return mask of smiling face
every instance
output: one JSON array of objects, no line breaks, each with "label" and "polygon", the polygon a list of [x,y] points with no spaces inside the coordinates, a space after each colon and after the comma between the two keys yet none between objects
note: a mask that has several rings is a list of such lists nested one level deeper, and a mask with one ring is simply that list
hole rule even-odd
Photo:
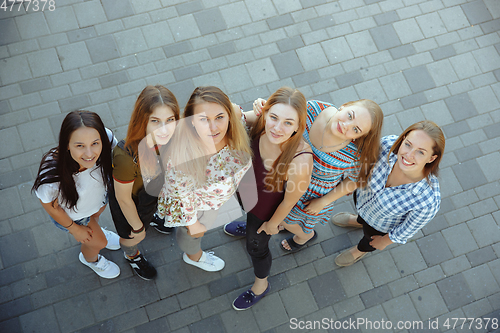
[{"label": "smiling face", "polygon": [[423,174],[423,170],[427,163],[431,163],[436,159],[437,155],[433,155],[433,148],[435,144],[434,140],[422,130],[413,130],[406,135],[397,153],[397,163],[399,168],[406,174],[416,176]]},{"label": "smiling face", "polygon": [[148,145],[152,147],[154,143],[149,138],[150,134],[154,135],[155,142],[159,145],[164,145],[168,143],[174,132],[176,124],[175,114],[171,108],[165,105],[160,105],[162,106],[157,106],[149,116],[148,123],[146,129],[146,134],[148,137]]},{"label": "smiling face", "polygon": [[102,151],[102,142],[99,133],[96,129],[89,127],[80,127],[71,134],[68,146],[68,149],[72,158],[80,165],[80,171],[91,168],[95,165]]},{"label": "smiling face", "polygon": [[279,103],[272,106],[268,111],[266,115],[265,132],[270,142],[274,144],[281,144],[290,138],[294,132],[298,130],[299,124],[299,118],[296,110],[291,105]]},{"label": "smiling face", "polygon": [[227,134],[229,123],[229,116],[224,107],[216,103],[206,102],[194,105],[193,124],[199,136],[204,140],[208,138],[212,140],[217,152],[227,144],[226,132]]},{"label": "smiling face", "polygon": [[332,118],[330,129],[332,134],[342,140],[353,140],[361,137],[365,135],[370,131],[372,124],[370,113],[366,108],[356,103],[344,107],[343,105],[339,110]]}]

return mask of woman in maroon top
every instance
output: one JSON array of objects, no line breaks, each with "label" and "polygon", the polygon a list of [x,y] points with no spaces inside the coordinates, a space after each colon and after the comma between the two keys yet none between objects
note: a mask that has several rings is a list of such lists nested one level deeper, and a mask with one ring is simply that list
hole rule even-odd
[{"label": "woman in maroon top", "polygon": [[[262,112],[251,131],[254,175],[257,186],[257,204],[247,213],[247,232],[246,236],[247,250],[254,266],[255,281],[252,287],[233,301],[233,308],[237,310],[246,310],[261,299],[271,289],[268,280],[272,259],[268,244],[271,235],[278,233],[278,226],[288,214],[309,186],[313,162],[311,147],[301,138],[306,126],[306,99],[300,91],[286,87],[278,89],[267,101]],[[240,185],[240,190],[245,188],[245,178]]]}]

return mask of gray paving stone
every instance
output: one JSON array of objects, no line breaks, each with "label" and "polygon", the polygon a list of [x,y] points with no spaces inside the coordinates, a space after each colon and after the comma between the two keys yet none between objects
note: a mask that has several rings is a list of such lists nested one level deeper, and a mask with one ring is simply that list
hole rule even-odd
[{"label": "gray paving stone", "polygon": [[462,121],[458,121],[448,125],[442,127],[442,129],[446,135],[446,137],[450,138],[459,135],[469,132],[471,130],[468,123],[464,120]]},{"label": "gray paving stone", "polygon": [[358,326],[360,332],[368,332],[373,331],[381,327],[381,322],[383,321],[387,322],[388,320],[387,316],[384,311],[381,305],[379,305],[360,312],[355,315],[356,319],[355,321],[361,323]]},{"label": "gray paving stone", "polygon": [[387,285],[383,285],[383,286],[378,287],[364,292],[359,295],[366,309],[376,305],[380,304],[389,300],[391,297],[390,291]]},{"label": "gray paving stone", "polygon": [[389,252],[385,251],[367,257],[363,259],[363,262],[373,283],[375,287],[383,285],[387,283],[395,280],[401,277],[401,276]]},{"label": "gray paving stone", "polygon": [[[232,28],[236,26],[244,25],[252,22],[250,15],[245,5],[245,3],[241,2],[235,2],[237,3],[225,4],[219,7],[219,8],[223,16],[228,28]],[[259,22],[262,23],[264,22]]]},{"label": "gray paving stone", "polygon": [[69,42],[73,43],[76,42],[90,39],[91,38],[97,37],[97,33],[94,27],[93,26],[85,28],[71,31],[70,31],[66,33],[68,38]]},{"label": "gray paving stone", "polygon": [[129,0],[124,1],[116,0],[102,0],[101,3],[107,18],[110,21],[130,16],[134,14],[133,9]]},{"label": "gray paving stone", "polygon": [[68,300],[67,300],[54,304],[54,308],[58,323],[62,331],[77,330],[93,324],[95,323],[92,313],[91,308],[85,295],[81,295]]},{"label": "gray paving stone", "polygon": [[196,12],[203,10],[205,8],[202,1],[198,0],[194,1],[192,1],[175,5],[175,8],[179,16]]},{"label": "gray paving stone", "polygon": [[8,45],[17,42],[21,41],[20,35],[13,18],[9,18],[1,20],[0,21],[0,45]]},{"label": "gray paving stone", "polygon": [[456,156],[458,161],[461,162],[468,161],[466,160],[474,159],[482,155],[478,145],[476,144],[474,145],[468,146],[454,151],[455,156]]},{"label": "gray paving stone", "polygon": [[374,285],[370,279],[370,276],[368,275],[364,265],[358,265],[360,264],[347,267],[342,267],[336,271],[337,275],[341,282],[346,295],[349,298],[360,294],[364,292],[372,289]]},{"label": "gray paving stone", "polygon": [[79,95],[81,96],[77,96],[57,101],[59,102],[59,104],[60,108],[63,113],[80,109],[84,109],[86,107],[91,105],[89,97],[86,95]]},{"label": "gray paving stone", "polygon": [[498,195],[499,193],[500,195],[500,183],[496,182],[494,182],[482,186],[475,189],[476,193],[477,194],[479,199],[481,200]]},{"label": "gray paving stone", "polygon": [[463,189],[466,190],[482,185],[488,182],[487,181],[476,160],[472,160],[453,166],[452,167],[453,171],[457,177]]},{"label": "gray paving stone", "polygon": [[396,47],[395,47],[389,50],[393,59],[397,59],[405,57],[407,57],[416,53],[415,49],[414,49],[413,45],[409,44],[408,44],[400,46]]},{"label": "gray paving stone", "polygon": [[294,23],[292,16],[289,14],[284,14],[284,15],[273,17],[266,20],[266,21],[268,25],[271,30],[281,28],[290,25]]},{"label": "gray paving stone", "polygon": [[[259,318],[257,323],[261,331],[265,331],[271,328],[284,323],[288,321],[288,317],[286,313],[282,302],[280,298],[277,293],[268,295],[259,302],[259,307],[252,308],[252,311],[255,317]],[[277,312],[276,309],[280,309]]]},{"label": "gray paving stone", "polygon": [[446,276],[450,276],[462,272],[471,268],[470,262],[469,261],[465,255],[460,256],[442,263],[441,264],[442,269]]},{"label": "gray paving stone", "polygon": [[462,274],[458,274],[440,281],[436,283],[436,284],[442,295],[447,305],[450,310],[454,310],[472,302],[474,298],[464,277]]},{"label": "gray paving stone", "polygon": [[499,210],[497,206],[492,198],[488,198],[490,199],[483,200],[470,206],[471,211],[475,217],[477,217],[485,215]]},{"label": "gray paving stone", "polygon": [[29,297],[24,297],[6,303],[0,304],[0,308],[1,312],[0,316],[0,320],[3,321],[7,319],[15,318],[32,310],[32,307],[30,303]]},{"label": "gray paving stone", "polygon": [[[396,32],[402,44],[406,44],[415,42],[424,39],[424,36],[415,18],[411,18],[407,19],[392,23]],[[417,49],[417,53],[421,51]]]},{"label": "gray paving stone", "polygon": [[89,294],[89,301],[91,305],[97,321],[101,321],[109,319],[127,312],[127,300],[125,300],[123,295],[121,291],[120,285],[115,283],[107,286],[104,286],[94,291]]},{"label": "gray paving stone", "polygon": [[132,332],[138,332],[136,331],[145,332],[169,332],[170,330],[168,322],[166,317],[162,317],[162,318],[147,322],[143,324],[136,326],[134,331]]},{"label": "gray paving stone", "polygon": [[0,66],[0,77],[4,85],[10,84],[16,82],[31,79],[32,75],[28,63],[28,58],[23,55],[21,56],[16,56],[11,58],[3,59],[4,66]]},{"label": "gray paving stone", "polygon": [[83,3],[75,4],[73,8],[75,13],[80,27],[82,28],[92,26],[97,24],[102,23],[107,21],[107,19],[102,6],[100,2],[87,2]]},{"label": "gray paving stone", "polygon": [[402,246],[398,246],[390,250],[390,252],[399,271],[402,276],[406,276],[427,268],[427,266],[415,242],[411,242]]},{"label": "gray paving stone", "polygon": [[433,79],[425,66],[419,66],[403,71],[404,76],[407,81],[409,86],[414,93],[417,93],[429,89],[436,87],[436,85]]},{"label": "gray paving stone", "polygon": [[136,28],[134,29],[130,29],[122,32],[118,32],[114,34],[117,46],[121,55],[124,56],[147,50],[147,44],[145,40],[141,28]]},{"label": "gray paving stone", "polygon": [[402,102],[404,108],[407,109],[414,108],[418,106],[420,106],[427,103],[428,101],[424,93],[418,93],[405,97],[401,98],[401,104]]},{"label": "gray paving stone", "polygon": [[422,287],[443,279],[445,275],[443,271],[439,265],[436,265],[421,271],[414,274],[415,278],[415,279],[420,287]]},{"label": "gray paving stone", "polygon": [[19,321],[24,332],[29,332],[60,332],[54,310],[52,306],[48,306],[28,313],[20,316]]},{"label": "gray paving stone", "polygon": [[322,242],[321,241],[321,246],[325,255],[325,256],[329,256],[332,254],[339,252],[352,246],[352,245],[347,234],[341,234],[341,235],[331,238]]},{"label": "gray paving stone", "polygon": [[194,333],[203,332],[225,332],[223,328],[223,325],[221,320],[219,316],[214,316],[210,317],[189,325],[189,328],[190,332]]},{"label": "gray paving stone", "polygon": [[42,36],[49,35],[50,33],[44,14],[45,13],[39,12],[35,13],[31,13],[28,15],[23,15],[15,17],[15,21],[17,25],[21,38],[21,39],[25,40],[35,38]]},{"label": "gray paving stone", "polygon": [[485,72],[491,71],[499,68],[499,65],[497,63],[500,58],[500,56],[493,45],[488,47],[477,50],[472,51],[472,52],[478,63],[482,71]]},{"label": "gray paving stone", "polygon": [[436,61],[455,56],[456,52],[452,45],[447,45],[430,51],[432,58]]},{"label": "gray paving stone", "polygon": [[328,41],[322,42],[321,44],[329,61],[330,64],[334,64],[339,63],[346,60],[353,59],[354,55],[352,52],[350,47],[345,37],[339,37]]},{"label": "gray paving stone", "polygon": [[308,20],[309,25],[310,25],[312,30],[314,31],[315,30],[324,29],[328,27],[334,26],[335,24],[334,18],[330,15],[325,15],[327,16],[322,16]]},{"label": "gray paving stone", "polygon": [[166,46],[163,48],[167,57],[173,57],[181,54],[190,52],[192,51],[192,47],[190,43],[188,42],[182,42],[180,43],[176,43],[172,45]]},{"label": "gray paving stone", "polygon": [[40,77],[61,72],[62,72],[61,64],[59,60],[58,55],[55,50],[56,49],[49,49],[30,53],[27,57],[29,65],[33,74],[33,77]]},{"label": "gray paving stone", "polygon": [[481,88],[469,92],[470,98],[479,113],[483,113],[491,111],[496,110],[500,107],[500,104],[494,94],[491,88],[489,86]]},{"label": "gray paving stone", "polygon": [[420,320],[419,316],[409,296],[407,295],[403,295],[396,298],[389,300],[381,305],[382,306],[390,321],[396,325],[396,323],[404,322],[405,324],[410,322],[413,323],[419,322]]},{"label": "gray paving stone", "polygon": [[473,2],[461,5],[461,7],[468,20],[471,25],[475,25],[481,23],[492,20],[492,16],[485,5],[483,1],[479,0]]},{"label": "gray paving stone", "polygon": [[[423,234],[426,235],[426,236],[439,231],[448,227],[449,225],[443,215],[438,215],[434,219],[421,229]],[[441,214],[443,214],[444,213],[440,211]]]},{"label": "gray paving stone", "polygon": [[333,304],[346,298],[345,292],[344,291],[340,284],[340,281],[335,271],[329,272],[311,279],[308,282],[311,290],[314,296],[319,308],[323,308],[329,305]]},{"label": "gray paving stone", "polygon": [[10,104],[11,108],[15,111],[29,107],[39,104],[41,102],[39,93],[30,93],[32,94],[28,94],[21,97],[17,97],[10,100]]},{"label": "gray paving stone", "polygon": [[280,79],[282,79],[299,74],[305,72],[299,59],[294,51],[289,51],[284,53],[277,55],[272,56],[271,59],[278,75]]},{"label": "gray paving stone", "polygon": [[263,84],[273,82],[278,80],[278,75],[273,64],[269,58],[264,58],[266,59],[257,60],[246,64],[245,66],[255,86],[256,85]]},{"label": "gray paving stone", "polygon": [[365,56],[366,55],[377,52],[377,47],[373,38],[368,31],[364,31],[355,33],[346,36],[347,43],[348,43],[355,57]]},{"label": "gray paving stone", "polygon": [[21,90],[25,95],[34,92],[46,89],[52,87],[52,83],[48,77],[43,77],[41,78],[23,82],[20,85]]},{"label": "gray paving stone", "polygon": [[472,267],[476,267],[477,266],[497,259],[497,257],[492,248],[493,247],[485,247],[478,250],[471,252],[466,255]]},{"label": "gray paving stone", "polygon": [[[230,311],[225,312],[220,315],[224,325],[227,331],[248,332],[248,333],[257,332],[259,328],[252,311],[240,311],[236,312],[232,309],[228,310]],[[264,301],[267,297],[262,300]]]},{"label": "gray paving stone", "polygon": [[500,288],[491,271],[488,265],[484,264],[483,265],[473,268],[462,273],[465,278],[475,299],[478,300],[484,297],[486,297],[498,292],[499,288]]},{"label": "gray paving stone", "polygon": [[425,37],[428,38],[436,36],[447,32],[444,24],[441,19],[438,13],[434,12],[416,17],[416,20],[420,27]]},{"label": "gray paving stone", "polygon": [[91,39],[86,41],[86,45],[89,51],[91,59],[93,64],[114,59],[118,58],[120,55],[118,51],[118,48],[113,37],[108,35],[99,38]]},{"label": "gray paving stone", "polygon": [[440,263],[447,260],[451,259],[453,256],[444,238],[441,233],[437,233],[429,236],[424,237],[416,241],[423,256],[428,266],[432,266]]},{"label": "gray paving stone", "polygon": [[410,296],[415,306],[415,307],[421,318],[433,318],[445,313],[448,312],[447,308],[441,295],[436,285],[433,284],[409,293]]},{"label": "gray paving stone", "polygon": [[27,168],[23,168],[21,169],[17,169],[13,171],[5,173],[1,175],[0,176],[0,189],[4,189],[10,187],[15,186],[20,184],[31,180],[32,178],[30,170]]},{"label": "gray paving stone", "polygon": [[370,29],[369,31],[379,51],[396,47],[401,45],[401,41],[400,41],[396,32],[392,25],[388,24],[389,25],[385,25]]},{"label": "gray paving stone", "polygon": [[193,14],[200,31],[202,35],[203,35],[220,31],[227,29],[227,26],[225,22],[222,14],[219,8],[213,8],[205,10]]},{"label": "gray paving stone", "polygon": [[446,229],[442,231],[442,233],[448,244],[454,256],[459,256],[468,252],[478,249],[476,242],[472,236],[471,232],[465,224],[461,224]]},{"label": "gray paving stone", "polygon": [[279,292],[282,301],[284,306],[289,318],[296,318],[304,316],[319,310],[312,293],[306,281],[299,284],[292,286],[284,290]]},{"label": "gray paving stone", "polygon": [[493,244],[497,242],[500,236],[500,230],[491,215],[486,215],[467,222],[467,224],[480,248],[486,246]]},{"label": "gray paving stone", "polygon": [[344,74],[336,77],[336,81],[339,87],[342,88],[352,86],[358,83],[363,82],[363,78],[360,72],[359,71],[355,71],[355,72]]},{"label": "gray paving stone", "polygon": [[103,89],[122,84],[129,82],[129,80],[126,72],[124,70],[123,72],[119,72],[103,76],[99,78],[99,80],[100,84]]},{"label": "gray paving stone", "polygon": [[23,124],[18,127],[18,128],[24,148],[28,151],[45,146],[55,144],[54,136],[50,127],[49,123],[46,119],[42,119]]},{"label": "gray paving stone", "polygon": [[427,65],[427,68],[437,86],[440,86],[452,83],[458,81],[458,78],[450,63],[447,59],[434,62]]}]

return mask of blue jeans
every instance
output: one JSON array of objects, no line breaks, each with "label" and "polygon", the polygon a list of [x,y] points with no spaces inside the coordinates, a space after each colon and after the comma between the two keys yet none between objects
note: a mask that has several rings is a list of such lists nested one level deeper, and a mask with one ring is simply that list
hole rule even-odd
[{"label": "blue jeans", "polygon": [[[90,220],[90,217],[86,217],[81,219],[73,221],[75,223],[80,225],[87,226]],[[63,231],[68,232],[68,230],[57,222],[49,215],[50,220],[54,223],[56,227]]]}]

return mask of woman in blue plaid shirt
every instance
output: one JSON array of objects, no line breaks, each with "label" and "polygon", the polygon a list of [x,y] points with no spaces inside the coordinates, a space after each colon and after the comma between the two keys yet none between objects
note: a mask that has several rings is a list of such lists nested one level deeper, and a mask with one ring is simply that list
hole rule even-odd
[{"label": "woman in blue plaid shirt", "polygon": [[409,127],[398,137],[392,135],[382,138],[379,158],[373,169],[368,185],[357,190],[354,196],[355,204],[358,214],[340,213],[331,218],[334,224],[343,227],[350,227],[363,228],[364,236],[357,246],[343,252],[334,260],[338,266],[349,266],[358,261],[369,252],[380,250],[393,243],[405,244],[414,234],[434,218],[440,207],[441,196],[437,176],[439,164],[445,148],[445,139],[442,131],[434,122],[425,120],[414,124]]}]

